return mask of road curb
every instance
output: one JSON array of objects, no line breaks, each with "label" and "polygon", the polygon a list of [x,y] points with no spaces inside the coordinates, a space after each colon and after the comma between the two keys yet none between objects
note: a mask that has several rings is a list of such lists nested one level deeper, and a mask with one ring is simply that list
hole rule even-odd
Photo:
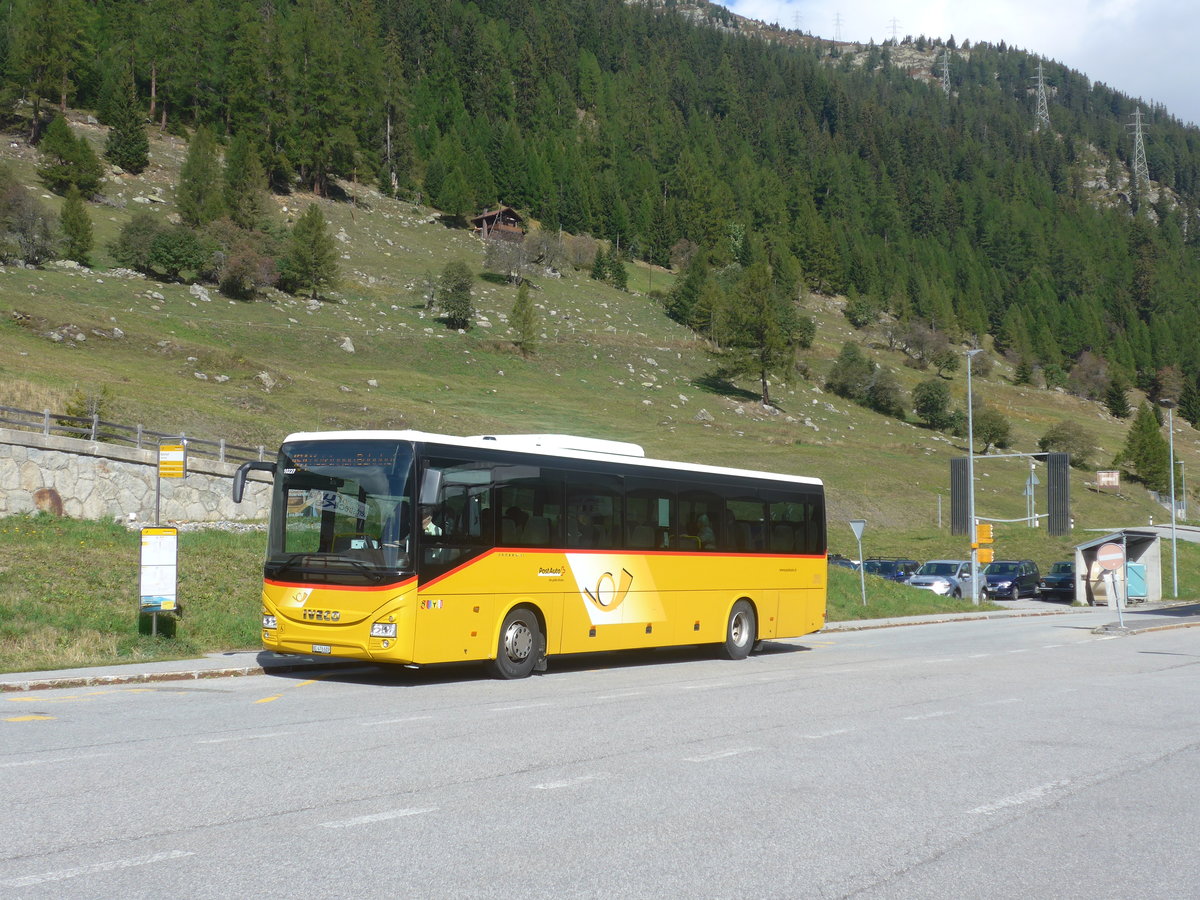
[{"label": "road curb", "polygon": [[268,674],[285,674],[327,670],[333,667],[329,662],[317,663],[302,663],[266,666],[261,665],[203,669],[183,670],[172,672],[105,674],[71,676],[8,682],[0,682],[0,693],[16,693],[43,690],[130,684],[144,684],[232,677],[241,677]]},{"label": "road curb", "polygon": [[1066,615],[1076,612],[1092,611],[1091,607],[1082,607],[1077,609],[1010,611],[953,614],[916,620],[849,620],[827,623],[821,632],[838,631],[853,631],[950,623],[1047,616]]}]

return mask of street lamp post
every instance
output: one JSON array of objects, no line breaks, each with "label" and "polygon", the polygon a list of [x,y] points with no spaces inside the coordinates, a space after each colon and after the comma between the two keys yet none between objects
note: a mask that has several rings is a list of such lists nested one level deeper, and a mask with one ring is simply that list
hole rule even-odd
[{"label": "street lamp post", "polygon": [[1176,525],[1177,513],[1175,483],[1173,427],[1173,410],[1177,404],[1174,399],[1161,399],[1160,404],[1168,410],[1170,483],[1171,517],[1172,567],[1172,598],[1178,598]]},{"label": "street lamp post", "polygon": [[972,360],[982,349],[967,350],[967,396],[968,432],[968,516],[971,548],[970,559],[971,583],[971,595],[973,604],[979,605],[979,598],[977,525],[975,517],[975,485],[973,467],[973,407],[972,384]]}]

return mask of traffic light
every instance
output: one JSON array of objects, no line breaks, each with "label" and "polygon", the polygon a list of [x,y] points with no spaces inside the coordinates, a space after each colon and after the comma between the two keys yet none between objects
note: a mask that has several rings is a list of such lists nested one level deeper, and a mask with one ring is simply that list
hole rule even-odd
[{"label": "traffic light", "polygon": [[991,523],[976,523],[976,544],[988,544],[993,543],[993,527]]}]

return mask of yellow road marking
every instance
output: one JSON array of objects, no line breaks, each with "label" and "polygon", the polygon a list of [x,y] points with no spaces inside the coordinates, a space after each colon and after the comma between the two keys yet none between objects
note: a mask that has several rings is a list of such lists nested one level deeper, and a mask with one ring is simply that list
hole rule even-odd
[{"label": "yellow road marking", "polygon": [[37,696],[15,696],[3,698],[8,702],[21,703],[47,703],[88,702],[99,696],[107,694],[136,693],[151,693],[157,690],[153,688],[132,688],[128,689],[91,691],[83,695],[68,695],[60,697],[48,698]]},{"label": "yellow road marking", "polygon": [[26,716],[10,717],[4,721],[11,722],[21,722],[47,720],[52,720],[56,718],[52,716],[35,714]]},{"label": "yellow road marking", "polygon": [[[316,683],[329,676],[320,676],[320,677],[300,682],[295,685],[293,689],[302,687]],[[277,694],[254,701],[257,704],[269,703],[279,699],[284,695],[281,694]]]}]

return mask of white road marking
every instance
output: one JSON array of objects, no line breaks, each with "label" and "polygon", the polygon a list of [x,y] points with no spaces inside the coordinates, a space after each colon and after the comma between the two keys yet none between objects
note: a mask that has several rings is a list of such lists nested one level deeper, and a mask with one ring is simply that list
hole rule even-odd
[{"label": "white road marking", "polygon": [[988,815],[1007,808],[1023,805],[1037,800],[1054,790],[1059,789],[1070,783],[1069,778],[1037,786],[990,804],[984,805],[968,811],[972,814],[979,814]]},{"label": "white road marking", "polygon": [[99,863],[51,872],[0,881],[0,885],[11,887],[25,887],[66,880],[77,877],[141,866],[194,855],[195,852],[176,850],[140,857]]},{"label": "white road marking", "polygon": [[918,721],[938,718],[953,715],[956,713],[952,711],[935,711],[933,712],[912,716],[903,717],[905,721]]},{"label": "white road marking", "polygon": [[756,748],[742,748],[732,749],[694,757],[685,758],[685,761],[695,763],[714,761],[748,753],[755,752]]},{"label": "white road marking", "polygon": [[536,784],[534,788],[540,790],[554,790],[578,786],[603,777],[601,774],[590,774],[573,778]]},{"label": "white road marking", "polygon": [[74,756],[55,758],[37,759],[22,761],[13,761],[0,763],[0,768],[19,767],[49,764],[57,764],[67,762],[73,762],[79,760],[103,757],[111,755],[107,753],[94,753]]},{"label": "white road marking", "polygon": [[969,659],[980,659],[989,657],[992,654],[988,653],[981,653],[977,654],[973,654],[966,657]]},{"label": "white road marking", "polygon": [[196,742],[199,744],[216,744],[271,738],[273,737],[286,736],[293,733],[287,732],[277,732],[264,734],[237,736],[203,740]]},{"label": "white road marking", "polygon": [[729,682],[717,682],[715,683],[685,684],[678,687],[682,690],[704,690],[714,688],[720,688],[729,686]]},{"label": "white road marking", "polygon": [[804,735],[803,736],[804,738],[810,740],[816,740],[839,735],[849,733],[850,729],[836,729],[834,730]]},{"label": "white road marking", "polygon": [[367,727],[394,724],[401,724],[432,719],[433,717],[429,715],[422,715],[420,716],[415,716],[368,722],[363,722],[362,725]]},{"label": "white road marking", "polygon": [[622,699],[639,696],[643,696],[648,692],[644,691],[638,690],[602,695],[598,695],[596,699],[601,700]]},{"label": "white road marking", "polygon": [[548,702],[523,704],[508,706],[494,707],[489,710],[492,712],[501,712],[516,711],[536,708],[547,707],[553,705]]},{"label": "white road marking", "polygon": [[1004,698],[986,702],[980,705],[986,706],[1010,704],[1023,702],[1022,698]]},{"label": "white road marking", "polygon": [[428,807],[424,808],[412,808],[400,809],[343,820],[338,820],[321,823],[321,827],[330,829],[352,827],[423,814],[436,811],[437,807]]}]

